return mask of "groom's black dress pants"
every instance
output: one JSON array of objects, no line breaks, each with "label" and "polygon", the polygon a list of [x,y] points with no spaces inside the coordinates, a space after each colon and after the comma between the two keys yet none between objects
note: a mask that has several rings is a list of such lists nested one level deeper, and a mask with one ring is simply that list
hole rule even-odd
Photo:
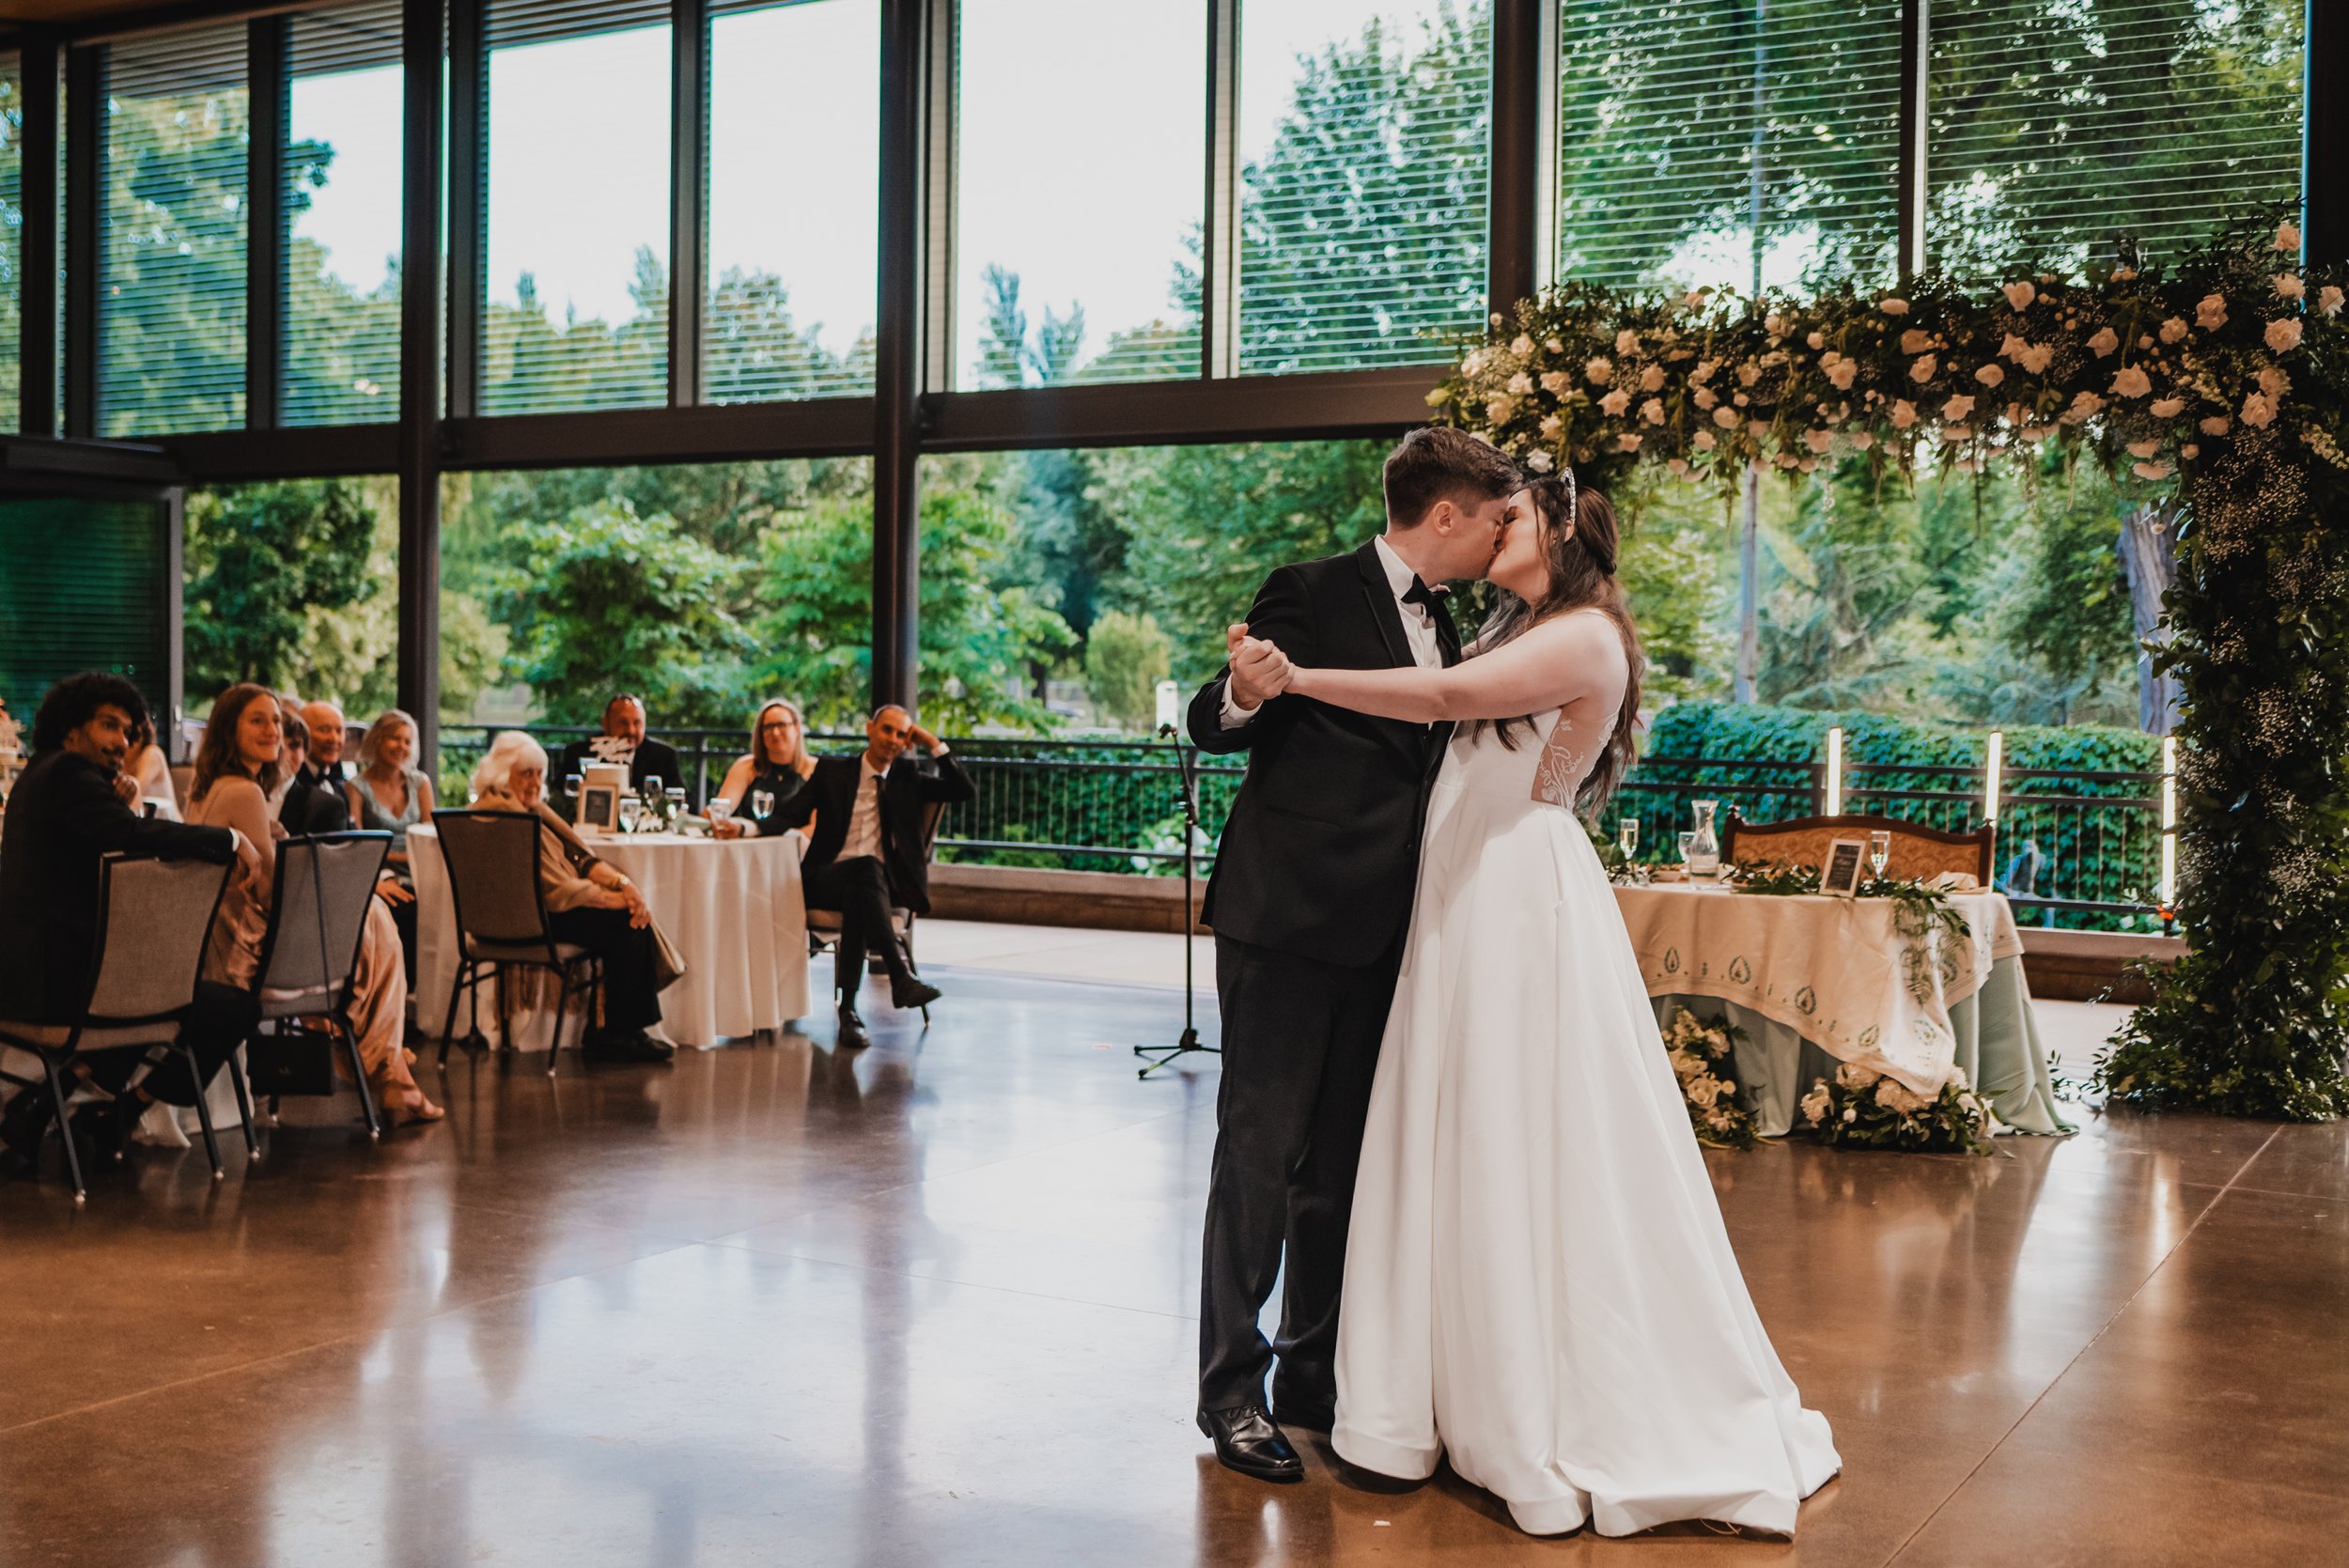
[{"label": "groom's black dress pants", "polygon": [[[1293,1409],[1327,1405],[1334,1402],[1334,1354],[1351,1203],[1377,1060],[1399,966],[1401,946],[1367,968],[1327,964],[1219,935],[1217,955],[1223,1050],[1215,1148],[1204,1240],[1200,1405],[1206,1410],[1262,1403],[1277,1348],[1272,1404]],[[1282,1268],[1286,1246],[1286,1275],[1278,1342],[1268,1346],[1256,1321]]]}]

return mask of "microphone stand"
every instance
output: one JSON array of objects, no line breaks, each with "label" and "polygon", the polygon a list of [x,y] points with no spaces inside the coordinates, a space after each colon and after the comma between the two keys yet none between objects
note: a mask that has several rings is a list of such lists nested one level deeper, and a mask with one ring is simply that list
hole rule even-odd
[{"label": "microphone stand", "polygon": [[1174,740],[1178,783],[1176,801],[1183,820],[1184,918],[1181,928],[1185,960],[1185,1028],[1174,1046],[1134,1046],[1133,1054],[1148,1063],[1138,1071],[1138,1079],[1146,1079],[1155,1072],[1191,1054],[1221,1054],[1220,1048],[1201,1045],[1195,1020],[1193,924],[1193,893],[1199,813],[1192,751],[1182,744],[1173,724],[1160,724],[1159,737]]}]

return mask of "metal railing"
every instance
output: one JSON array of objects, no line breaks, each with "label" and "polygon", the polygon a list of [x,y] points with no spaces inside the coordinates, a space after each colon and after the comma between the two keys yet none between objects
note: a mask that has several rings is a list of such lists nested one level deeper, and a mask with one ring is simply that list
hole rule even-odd
[{"label": "metal railing", "polygon": [[[978,798],[948,814],[939,843],[940,858],[961,862],[1166,876],[1179,875],[1182,849],[1177,763],[1173,743],[1131,740],[954,738],[954,753],[973,780]],[[2160,929],[2155,898],[2159,861],[2158,774],[2013,767],[2005,770],[1998,823],[1997,878],[2027,922],[2087,928]],[[1608,811],[1609,828],[1625,815],[1640,821],[1639,859],[1665,862],[1675,857],[1674,835],[1692,824],[1694,800],[1713,800],[1723,822],[1733,811],[1756,823],[1824,813],[1825,768],[1816,762],[1649,756],[1628,776]],[[1985,780],[1980,767],[1847,764],[1843,808],[1956,831],[1981,825]],[[737,730],[661,730],[657,737],[677,749],[692,800],[706,800],[747,742]],[[1217,838],[1244,772],[1244,758],[1196,757],[1203,868],[1212,864]],[[442,732],[443,783],[462,800],[462,780],[495,731],[486,726],[445,726]],[[552,752],[594,730],[580,726],[532,726],[532,734]],[[863,744],[860,734],[817,734],[809,741],[820,753],[849,753]]]}]

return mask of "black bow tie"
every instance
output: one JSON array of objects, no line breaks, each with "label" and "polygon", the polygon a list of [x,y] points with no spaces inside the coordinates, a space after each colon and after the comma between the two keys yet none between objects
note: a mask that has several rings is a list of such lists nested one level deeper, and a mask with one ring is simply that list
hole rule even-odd
[{"label": "black bow tie", "polygon": [[1438,606],[1450,590],[1447,585],[1430,586],[1415,574],[1409,587],[1401,597],[1403,603],[1421,605],[1433,615]]}]

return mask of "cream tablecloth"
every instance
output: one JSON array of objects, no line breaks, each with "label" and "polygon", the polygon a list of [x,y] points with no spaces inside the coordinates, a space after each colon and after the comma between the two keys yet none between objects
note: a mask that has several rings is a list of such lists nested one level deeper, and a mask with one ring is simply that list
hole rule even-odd
[{"label": "cream tablecloth", "polygon": [[2059,1115],[2021,966],[2022,943],[2007,899],[1994,892],[1951,895],[1968,930],[1961,940],[1936,930],[1920,945],[1895,931],[1891,900],[1740,894],[1708,883],[1619,886],[1615,893],[1649,993],[1663,1021],[1682,1004],[1709,1020],[1719,1016],[1747,1032],[1738,1053],[1740,1079],[1751,1094],[1767,1135],[1786,1131],[1798,1093],[1839,1060],[1890,1075],[1920,1094],[1937,1093],[1957,1066],[1990,1098],[2002,1122],[2019,1130],[2054,1133],[2071,1130]]},{"label": "cream tablecloth", "polygon": [[[803,1017],[809,1010],[807,935],[800,872],[800,835],[721,841],[661,834],[599,839],[596,852],[636,880],[661,928],[686,962],[686,974],[661,994],[662,1023],[658,1032],[677,1045],[708,1048]],[[444,1019],[456,971],[454,914],[435,832],[428,826],[411,829],[410,841],[418,901],[417,1018],[424,1030],[437,1032]],[[514,1018],[515,1044],[521,1048],[545,1048],[552,1025],[552,1011],[533,1009]],[[480,1017],[483,1034],[496,1038],[492,1003],[487,998]],[[566,1025],[567,1045],[576,1039],[576,1028]],[[459,1033],[469,1026],[460,1009]]]}]

